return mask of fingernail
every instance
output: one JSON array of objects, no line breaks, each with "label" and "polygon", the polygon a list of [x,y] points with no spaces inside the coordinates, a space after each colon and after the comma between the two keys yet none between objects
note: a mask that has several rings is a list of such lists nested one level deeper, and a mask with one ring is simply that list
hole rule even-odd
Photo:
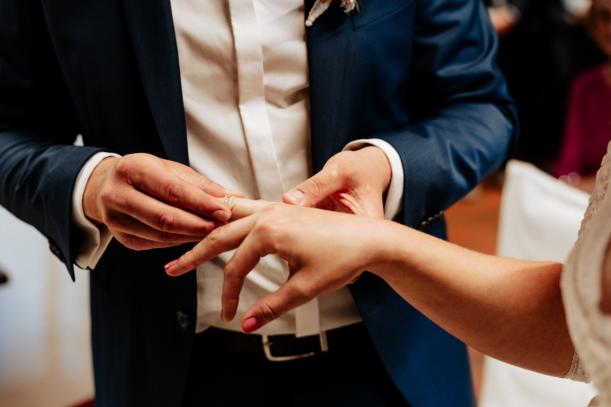
[{"label": "fingernail", "polygon": [[303,192],[302,192],[298,190],[294,190],[287,193],[287,197],[295,204],[301,204],[304,200],[305,196],[304,196]]},{"label": "fingernail", "polygon": [[230,214],[226,211],[222,210],[218,210],[213,213],[213,217],[218,220],[222,222],[225,222],[229,220]]},{"label": "fingernail", "polygon": [[178,263],[178,259],[177,259],[167,263],[164,267],[164,269],[167,271]]},{"label": "fingernail", "polygon": [[247,319],[242,323],[242,327],[244,331],[244,332],[249,333],[254,331],[260,328],[260,324],[258,320],[254,317],[251,317]]}]

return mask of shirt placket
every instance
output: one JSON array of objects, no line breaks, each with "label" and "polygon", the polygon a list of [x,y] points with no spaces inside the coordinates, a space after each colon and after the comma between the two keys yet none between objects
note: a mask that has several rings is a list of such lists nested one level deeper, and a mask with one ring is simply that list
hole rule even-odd
[{"label": "shirt placket", "polygon": [[264,70],[261,38],[254,5],[252,0],[229,0],[229,7],[234,40],[237,67],[238,99],[239,110],[243,129],[251,160],[260,197],[267,200],[276,201],[280,200],[285,190],[272,136],[272,132],[266,108],[264,81]]},{"label": "shirt placket", "polygon": [[[272,201],[279,201],[286,190],[281,173],[266,105],[265,95],[264,64],[262,45],[262,38],[253,0],[229,0],[230,17],[233,34],[237,68],[238,94],[238,104],[243,129],[250,156],[260,197]],[[320,316],[318,299],[314,299],[309,303],[297,308],[295,312],[295,332],[298,337],[317,334],[320,332]]]}]

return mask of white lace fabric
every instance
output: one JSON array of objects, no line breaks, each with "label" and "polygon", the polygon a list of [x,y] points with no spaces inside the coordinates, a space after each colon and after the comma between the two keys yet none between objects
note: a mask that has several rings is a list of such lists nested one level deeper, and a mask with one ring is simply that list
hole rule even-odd
[{"label": "white lace fabric", "polygon": [[567,261],[562,278],[561,286],[567,321],[576,352],[572,365],[567,377],[575,380],[586,381],[590,380],[597,388],[599,395],[592,405],[611,406],[611,317],[601,312],[599,306],[601,295],[602,271],[611,237],[611,193],[608,193],[611,179],[611,143],[597,175],[595,188],[581,226],[577,242]]}]

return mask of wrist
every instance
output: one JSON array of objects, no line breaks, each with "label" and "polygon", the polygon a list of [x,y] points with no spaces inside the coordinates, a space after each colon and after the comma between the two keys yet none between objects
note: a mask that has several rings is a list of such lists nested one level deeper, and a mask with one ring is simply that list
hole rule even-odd
[{"label": "wrist", "polygon": [[104,158],[95,168],[91,174],[87,182],[84,190],[82,203],[83,207],[83,212],[87,219],[97,225],[100,225],[104,223],[101,209],[98,203],[99,192],[101,189],[110,171],[119,159],[119,157],[109,156],[111,157]]},{"label": "wrist", "polygon": [[390,184],[392,176],[392,169],[391,164],[385,152],[380,147],[369,145],[371,146],[366,146],[357,151],[363,154],[365,162],[371,162],[376,163],[373,167],[376,171],[376,178],[379,182],[379,186],[382,192],[386,191]]},{"label": "wrist", "polygon": [[374,238],[369,240],[374,242],[373,250],[368,249],[371,254],[370,263],[367,268],[369,272],[385,280],[387,280],[393,274],[393,270],[396,269],[395,265],[400,262],[402,249],[401,240],[402,240],[401,231],[401,226],[391,221],[376,221],[380,223],[376,227],[376,234]]}]

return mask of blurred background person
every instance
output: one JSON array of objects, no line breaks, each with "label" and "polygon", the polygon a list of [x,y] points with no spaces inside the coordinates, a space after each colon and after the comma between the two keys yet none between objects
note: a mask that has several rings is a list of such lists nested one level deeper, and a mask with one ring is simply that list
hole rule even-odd
[{"label": "blurred background person", "polygon": [[[585,18],[590,2],[586,0],[488,0],[488,4],[492,22],[501,38],[498,62],[507,79],[509,89],[517,104],[521,122],[521,134],[512,157],[533,163],[547,172],[552,172],[562,141],[563,126],[570,83],[578,74],[599,64],[605,60],[605,56],[593,43],[586,29]],[[603,146],[597,165],[605,150]]]},{"label": "blurred background person", "polygon": [[611,139],[611,0],[594,0],[587,20],[591,34],[597,45],[607,58],[605,62],[580,74],[572,84],[568,106],[564,131],[564,139],[558,162],[555,169],[555,175],[565,179],[570,183],[590,190],[592,184],[593,176],[605,152],[607,144]]}]

